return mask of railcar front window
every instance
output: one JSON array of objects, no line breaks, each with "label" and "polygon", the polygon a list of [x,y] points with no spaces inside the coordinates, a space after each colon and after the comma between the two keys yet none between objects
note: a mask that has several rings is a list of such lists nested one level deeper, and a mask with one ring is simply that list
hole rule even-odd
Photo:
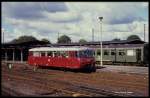
[{"label": "railcar front window", "polygon": [[83,51],[79,51],[79,57],[93,57],[93,53],[94,55],[93,51],[89,50],[85,50]]}]

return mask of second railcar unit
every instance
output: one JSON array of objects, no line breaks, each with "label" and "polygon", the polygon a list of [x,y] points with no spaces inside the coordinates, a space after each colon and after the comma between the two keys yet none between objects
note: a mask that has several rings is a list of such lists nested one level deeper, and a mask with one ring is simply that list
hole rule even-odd
[{"label": "second railcar unit", "polygon": [[[109,45],[103,46],[103,53],[102,51],[103,62],[109,62],[114,63],[118,62],[127,63],[143,63],[144,61],[143,57],[144,58],[143,54],[144,56],[144,44],[125,44],[123,45]],[[95,60],[98,62],[100,62],[100,57],[101,55],[100,48],[96,47],[98,48],[95,48]]]}]

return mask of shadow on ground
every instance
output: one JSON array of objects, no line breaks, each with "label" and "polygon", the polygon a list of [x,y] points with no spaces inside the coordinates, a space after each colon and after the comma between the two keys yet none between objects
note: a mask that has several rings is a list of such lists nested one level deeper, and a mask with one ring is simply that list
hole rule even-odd
[{"label": "shadow on ground", "polygon": [[76,69],[62,68],[53,67],[45,66],[40,66],[37,68],[43,69],[54,70],[68,72],[81,73],[92,73],[93,71],[86,69]]},{"label": "shadow on ground", "polygon": [[101,66],[96,66],[96,69],[102,69],[107,67]]}]

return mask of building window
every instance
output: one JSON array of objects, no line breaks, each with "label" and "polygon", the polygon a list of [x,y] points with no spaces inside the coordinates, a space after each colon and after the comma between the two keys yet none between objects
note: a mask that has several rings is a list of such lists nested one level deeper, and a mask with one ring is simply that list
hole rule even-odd
[{"label": "building window", "polygon": [[119,50],[119,55],[123,56],[124,54],[125,56],[125,51],[123,50]]},{"label": "building window", "polygon": [[129,50],[127,50],[127,56],[134,56],[135,54],[135,50],[131,49]]},{"label": "building window", "polygon": [[101,55],[101,51],[99,50],[97,50],[97,55],[100,56]]},{"label": "building window", "polygon": [[109,55],[109,51],[108,50],[104,50],[104,55]]},{"label": "building window", "polygon": [[112,49],[111,51],[111,55],[115,55],[116,53],[115,54],[115,49]]}]

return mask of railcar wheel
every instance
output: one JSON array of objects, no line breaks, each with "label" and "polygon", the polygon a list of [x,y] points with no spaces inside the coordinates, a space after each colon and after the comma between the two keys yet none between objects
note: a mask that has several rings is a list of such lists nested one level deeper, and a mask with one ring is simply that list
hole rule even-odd
[{"label": "railcar wheel", "polygon": [[92,71],[95,72],[96,72],[96,67],[94,66]]},{"label": "railcar wheel", "polygon": [[92,73],[93,72],[96,72],[96,68],[93,64],[90,69]]},{"label": "railcar wheel", "polygon": [[8,69],[12,69],[13,65],[12,63],[7,63]]},{"label": "railcar wheel", "polygon": [[34,66],[33,70],[36,71],[37,71],[38,67],[37,65],[35,66]]}]

